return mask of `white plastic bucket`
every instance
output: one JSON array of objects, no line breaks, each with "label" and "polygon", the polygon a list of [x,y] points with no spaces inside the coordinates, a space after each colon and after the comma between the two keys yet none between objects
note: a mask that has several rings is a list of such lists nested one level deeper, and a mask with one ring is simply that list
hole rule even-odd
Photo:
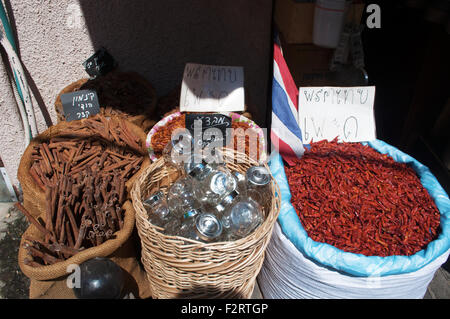
[{"label": "white plastic bucket", "polygon": [[344,24],[346,12],[350,2],[343,0],[316,0],[314,15],[313,40],[314,45],[331,48],[337,48],[339,41],[341,32]]}]

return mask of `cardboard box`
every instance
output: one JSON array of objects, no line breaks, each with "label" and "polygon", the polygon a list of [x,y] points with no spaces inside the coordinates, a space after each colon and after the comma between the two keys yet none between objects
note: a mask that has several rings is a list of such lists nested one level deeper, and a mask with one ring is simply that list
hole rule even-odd
[{"label": "cardboard box", "polygon": [[[295,0],[276,0],[275,2],[274,17],[275,23],[280,31],[283,35],[287,43],[308,44],[313,44],[313,38],[314,12],[315,3],[296,2]],[[364,3],[358,1],[350,6],[347,18],[347,22],[353,21],[358,24],[360,23],[364,8]]]},{"label": "cardboard box", "polygon": [[289,68],[291,74],[297,86],[325,86],[333,84],[333,74],[329,69],[334,51],[333,49],[322,48],[311,44],[290,44],[285,42],[282,37],[281,42],[284,57]]}]

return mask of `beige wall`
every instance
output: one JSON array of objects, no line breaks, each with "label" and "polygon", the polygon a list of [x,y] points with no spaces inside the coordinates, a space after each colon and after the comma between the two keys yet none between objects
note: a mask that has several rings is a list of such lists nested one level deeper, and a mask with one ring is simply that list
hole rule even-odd
[{"label": "beige wall", "polygon": [[[121,0],[4,0],[5,6],[11,10],[16,29],[21,58],[28,72],[31,85],[34,89],[34,104],[39,130],[43,132],[51,122],[56,123],[56,117],[53,105],[56,96],[61,89],[70,83],[86,75],[81,63],[103,45],[119,63],[121,69],[139,71],[153,84],[160,96],[165,94],[178,85],[186,62],[225,65],[244,65],[248,109],[253,113],[258,124],[265,125],[267,97],[271,62],[271,24],[272,0],[233,0],[229,1],[209,0],[167,0],[163,1],[135,0],[129,1]],[[9,81],[5,71],[4,63],[0,63],[0,105],[3,111],[0,115],[0,127],[1,157],[13,182],[17,185],[16,174],[21,155],[24,149],[23,129]]]}]

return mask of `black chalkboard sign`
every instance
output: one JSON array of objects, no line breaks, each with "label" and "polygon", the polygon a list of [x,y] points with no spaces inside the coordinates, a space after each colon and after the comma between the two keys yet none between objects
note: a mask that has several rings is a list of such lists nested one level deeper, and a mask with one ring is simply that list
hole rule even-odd
[{"label": "black chalkboard sign", "polygon": [[64,115],[67,121],[79,120],[85,118],[87,118],[100,112],[100,108],[97,94],[95,90],[82,90],[64,94],[61,95],[61,102],[63,107]]},{"label": "black chalkboard sign", "polygon": [[[231,129],[231,125],[232,121],[230,117],[223,114],[214,113],[210,114],[194,113],[187,113],[185,119],[185,127],[190,131],[194,138],[198,140],[194,130],[196,126],[195,125],[195,121],[201,120],[202,137],[201,141],[202,143],[202,147],[204,147],[213,141],[222,141],[224,145],[228,144],[231,137],[231,133],[229,129]],[[197,122],[198,128],[200,123]],[[211,128],[217,129],[212,131]]]},{"label": "black chalkboard sign", "polygon": [[83,63],[85,70],[92,79],[98,76],[103,75],[113,70],[117,65],[117,64],[113,57],[109,54],[105,48],[101,48],[97,51]]}]

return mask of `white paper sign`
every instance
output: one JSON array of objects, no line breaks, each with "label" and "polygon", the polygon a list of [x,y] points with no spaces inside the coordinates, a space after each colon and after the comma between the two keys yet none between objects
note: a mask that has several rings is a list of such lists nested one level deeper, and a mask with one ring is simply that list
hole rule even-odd
[{"label": "white paper sign", "polygon": [[187,63],[185,67],[180,97],[180,111],[197,112],[213,112],[236,111],[244,111],[245,106],[244,87],[244,74],[243,67],[206,65],[191,63]]},{"label": "white paper sign", "polygon": [[375,86],[364,86],[362,87],[307,87],[299,88],[299,105],[298,122],[302,132],[303,143],[308,145],[311,141],[316,142],[323,139],[332,140],[337,137],[339,141],[350,142],[357,142],[368,141],[376,139],[376,131],[374,113]]}]

